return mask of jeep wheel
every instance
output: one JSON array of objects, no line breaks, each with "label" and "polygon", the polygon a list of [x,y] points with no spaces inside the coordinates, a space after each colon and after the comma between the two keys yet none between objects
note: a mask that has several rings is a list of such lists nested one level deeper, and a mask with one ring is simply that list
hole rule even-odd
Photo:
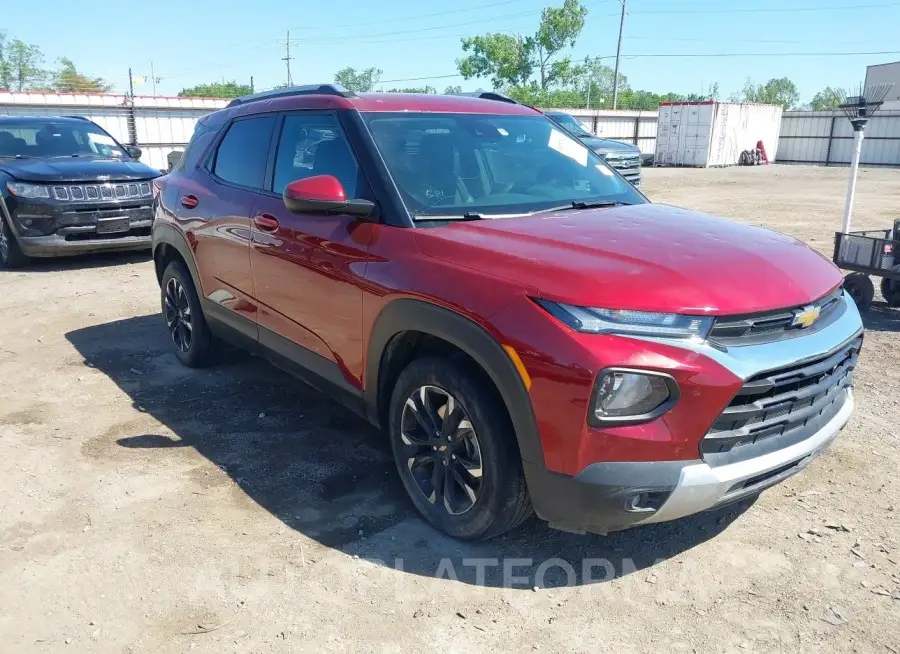
[{"label": "jeep wheel", "polygon": [[172,261],[167,267],[161,280],[161,299],[162,311],[167,329],[174,348],[176,357],[187,367],[202,367],[211,363],[212,339],[192,280],[184,264],[179,261]]},{"label": "jeep wheel", "polygon": [[391,442],[396,464],[405,488],[417,509],[433,526],[454,537],[467,540],[487,539],[512,529],[532,514],[518,450],[509,420],[497,406],[496,394],[485,381],[462,365],[448,360],[427,358],[414,361],[400,375],[392,395],[389,425]]},{"label": "jeep wheel", "polygon": [[4,219],[0,216],[0,267],[8,268],[10,269],[25,266],[29,261],[28,257],[22,252],[18,242]]},{"label": "jeep wheel", "polygon": [[857,307],[860,312],[867,310],[873,301],[874,295],[874,285],[870,277],[863,273],[856,272],[848,274],[844,278],[843,287],[854,301]]}]

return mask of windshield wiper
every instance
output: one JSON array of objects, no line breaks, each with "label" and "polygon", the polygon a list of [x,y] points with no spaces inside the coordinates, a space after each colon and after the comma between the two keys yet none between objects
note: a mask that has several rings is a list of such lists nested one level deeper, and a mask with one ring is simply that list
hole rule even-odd
[{"label": "windshield wiper", "polygon": [[485,219],[482,214],[474,212],[466,212],[462,214],[449,215],[417,214],[414,217],[416,221],[471,221]]},{"label": "windshield wiper", "polygon": [[4,155],[0,155],[0,158],[18,159],[22,159],[33,158],[29,155],[19,154],[14,155],[8,154],[2,154]]},{"label": "windshield wiper", "polygon": [[577,210],[597,208],[606,208],[620,206],[630,206],[634,203],[619,201],[612,201],[603,200],[599,201],[573,201],[568,204],[535,211],[534,214],[545,213],[549,213],[568,210]]}]

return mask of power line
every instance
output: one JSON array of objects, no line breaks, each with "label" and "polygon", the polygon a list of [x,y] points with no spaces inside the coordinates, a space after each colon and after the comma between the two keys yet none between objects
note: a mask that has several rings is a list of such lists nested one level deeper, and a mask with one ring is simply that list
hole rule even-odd
[{"label": "power line", "polygon": [[842,5],[795,8],[785,8],[781,7],[771,8],[734,8],[712,9],[670,10],[631,11],[630,14],[636,15],[687,14],[724,13],[775,13],[842,10],[849,10],[854,11],[858,9],[871,8],[897,7],[900,3],[885,3],[861,5],[846,4]]},{"label": "power line", "polygon": [[[335,25],[328,25],[311,27],[307,26],[292,28],[298,31],[303,30],[341,29],[348,27],[357,27],[408,21],[460,13],[522,2],[522,0],[503,0],[505,1],[458,9],[443,11],[439,12],[387,19]],[[613,0],[602,0],[607,2]]]},{"label": "power line", "polygon": [[[900,50],[894,51],[839,52],[796,52],[732,53],[643,53],[628,55],[623,55],[625,59],[640,58],[714,57],[777,56],[781,57],[802,56],[859,56],[882,55],[895,55],[900,54]],[[380,80],[379,84],[416,81],[422,81],[464,77],[460,73],[446,74],[386,80]],[[616,55],[590,56],[572,62],[575,63],[582,63],[587,60],[606,59],[612,58]]]}]

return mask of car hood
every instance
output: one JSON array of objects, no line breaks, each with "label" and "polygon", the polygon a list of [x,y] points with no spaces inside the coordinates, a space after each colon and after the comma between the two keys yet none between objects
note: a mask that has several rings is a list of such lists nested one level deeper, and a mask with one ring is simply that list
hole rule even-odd
[{"label": "car hood", "polygon": [[839,270],[818,252],[788,236],[709,215],[668,206],[650,203],[616,208],[570,211],[516,218],[462,222],[416,231],[420,250],[434,258],[485,271],[535,289],[543,298],[583,306],[714,315],[732,315],[803,305],[828,293],[843,282]]},{"label": "car hood", "polygon": [[32,182],[97,182],[119,180],[132,180],[154,178],[160,175],[159,171],[137,161],[124,161],[113,159],[95,159],[74,157],[47,159],[0,159],[0,169],[18,180]]},{"label": "car hood", "polygon": [[585,137],[581,139],[583,143],[596,152],[603,153],[611,152],[640,154],[640,149],[631,144],[621,142],[597,137]]}]

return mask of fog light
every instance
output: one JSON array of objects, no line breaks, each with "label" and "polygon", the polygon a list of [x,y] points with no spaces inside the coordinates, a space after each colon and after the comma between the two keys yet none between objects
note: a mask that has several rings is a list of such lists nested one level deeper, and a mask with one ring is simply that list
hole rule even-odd
[{"label": "fog light", "polygon": [[670,376],[655,373],[625,370],[607,370],[598,375],[593,396],[591,417],[594,424],[623,423],[632,423],[652,420],[668,410],[678,400],[678,386]]}]

